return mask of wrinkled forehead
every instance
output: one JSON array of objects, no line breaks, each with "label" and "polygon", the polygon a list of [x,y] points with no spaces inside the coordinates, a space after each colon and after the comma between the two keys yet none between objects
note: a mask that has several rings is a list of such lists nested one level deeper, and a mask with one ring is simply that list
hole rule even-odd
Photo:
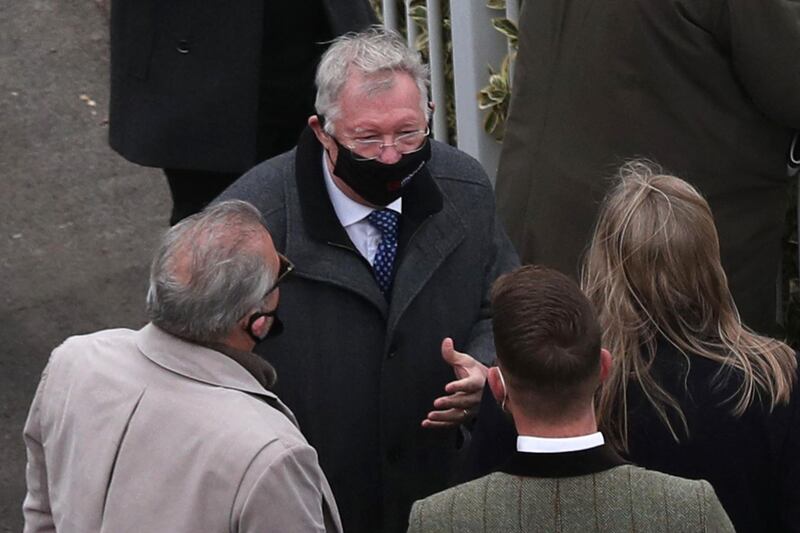
[{"label": "wrinkled forehead", "polygon": [[350,127],[370,127],[381,124],[412,125],[418,128],[425,119],[419,88],[411,76],[404,72],[387,71],[379,74],[364,75],[360,73],[349,78],[338,99],[339,115],[338,120]]}]

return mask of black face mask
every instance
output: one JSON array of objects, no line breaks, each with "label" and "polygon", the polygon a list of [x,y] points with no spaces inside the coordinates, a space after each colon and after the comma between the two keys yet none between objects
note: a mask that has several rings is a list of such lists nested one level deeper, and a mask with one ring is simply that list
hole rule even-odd
[{"label": "black face mask", "polygon": [[333,173],[347,184],[356,193],[369,203],[379,206],[386,206],[399,198],[411,180],[424,166],[431,156],[430,140],[426,139],[421,149],[413,153],[405,154],[394,164],[385,164],[375,160],[362,161],[357,159],[354,153],[334,139],[338,148],[338,155]]}]

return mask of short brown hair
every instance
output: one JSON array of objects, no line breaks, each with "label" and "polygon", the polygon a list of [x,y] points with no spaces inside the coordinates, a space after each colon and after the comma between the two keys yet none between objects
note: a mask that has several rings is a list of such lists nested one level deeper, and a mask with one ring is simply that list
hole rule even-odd
[{"label": "short brown hair", "polygon": [[601,333],[593,307],[574,281],[560,272],[540,266],[529,265],[501,277],[494,284],[491,298],[494,338],[499,364],[517,394],[531,397],[527,404],[538,404],[540,417],[549,407],[560,407],[547,418],[556,418],[571,407],[585,404],[599,384]]}]

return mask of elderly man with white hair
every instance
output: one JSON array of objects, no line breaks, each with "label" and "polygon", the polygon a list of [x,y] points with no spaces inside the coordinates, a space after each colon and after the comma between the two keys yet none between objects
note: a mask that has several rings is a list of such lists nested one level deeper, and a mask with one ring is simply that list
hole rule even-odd
[{"label": "elderly man with white hair", "polygon": [[26,497],[23,506],[26,533],[153,532],[341,532],[341,525],[332,495],[314,452],[298,430],[293,415],[270,389],[276,378],[272,366],[251,352],[256,341],[279,333],[282,326],[276,315],[280,294],[279,284],[291,270],[291,263],[278,254],[257,210],[244,201],[223,202],[179,223],[167,232],[153,262],[147,306],[151,322],[139,331],[115,329],[69,338],[53,352],[41,379],[24,432],[28,455]]},{"label": "elderly man with white hair", "polygon": [[291,256],[297,266],[281,308],[291,325],[283,336],[256,348],[279,356],[271,358],[280,376],[277,391],[294,411],[334,490],[346,532],[404,531],[411,502],[447,486],[463,439],[463,425],[474,413],[486,375],[485,366],[494,356],[487,295],[495,277],[517,264],[516,255],[496,221],[492,188],[482,167],[466,154],[429,138],[428,74],[418,55],[395,33],[379,28],[338,38],[323,56],[317,72],[316,114],[292,151],[260,164],[230,187],[221,197],[247,199],[262,211],[278,248]]}]

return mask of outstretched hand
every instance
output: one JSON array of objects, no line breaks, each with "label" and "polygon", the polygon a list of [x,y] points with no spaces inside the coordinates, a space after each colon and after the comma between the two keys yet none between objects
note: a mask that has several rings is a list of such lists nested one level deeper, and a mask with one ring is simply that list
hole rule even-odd
[{"label": "outstretched hand", "polygon": [[480,401],[488,370],[484,365],[468,354],[456,351],[452,339],[448,337],[443,339],[441,347],[442,357],[453,369],[457,379],[448,383],[444,388],[447,395],[437,398],[433,403],[434,410],[428,413],[427,418],[422,421],[422,426],[428,428],[443,428],[456,426],[470,419]]}]

